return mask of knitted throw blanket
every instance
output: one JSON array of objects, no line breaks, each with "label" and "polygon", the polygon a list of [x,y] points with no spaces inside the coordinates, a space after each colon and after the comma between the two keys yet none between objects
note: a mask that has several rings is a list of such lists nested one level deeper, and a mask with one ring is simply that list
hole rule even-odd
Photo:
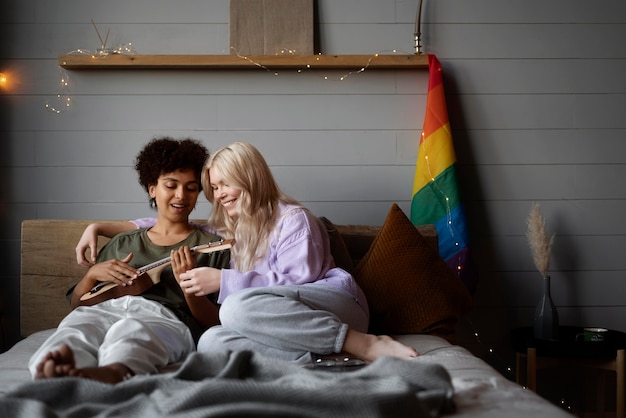
[{"label": "knitted throw blanket", "polygon": [[193,353],[175,372],[145,376],[137,376],[116,385],[105,384],[85,379],[68,377],[33,381],[19,386],[0,398],[0,415],[13,418],[110,416],[121,417],[237,417],[243,416],[270,417],[436,417],[454,410],[452,385],[447,370],[436,364],[422,364],[418,358],[410,361],[386,357],[357,370],[336,373],[318,369],[308,369],[298,365],[264,357],[247,351],[235,352]]}]

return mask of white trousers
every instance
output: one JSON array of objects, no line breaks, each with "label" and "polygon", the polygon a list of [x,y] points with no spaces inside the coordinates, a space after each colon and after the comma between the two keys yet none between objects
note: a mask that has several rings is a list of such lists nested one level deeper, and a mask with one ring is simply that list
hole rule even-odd
[{"label": "white trousers", "polygon": [[159,303],[137,296],[126,296],[109,300],[93,306],[76,308],[62,320],[57,329],[32,356],[29,362],[29,368],[33,377],[36,372],[36,368],[46,354],[58,348],[63,342],[73,349],[77,368],[104,366],[114,363],[122,363],[128,367],[136,374],[145,374],[156,373],[158,369],[172,363],[183,360],[187,355],[195,350],[195,343],[187,326],[183,323],[168,309]]}]

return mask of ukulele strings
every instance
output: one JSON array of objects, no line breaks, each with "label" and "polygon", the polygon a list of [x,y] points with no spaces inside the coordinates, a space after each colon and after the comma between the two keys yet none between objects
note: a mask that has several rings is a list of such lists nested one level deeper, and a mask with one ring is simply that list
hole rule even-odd
[{"label": "ukulele strings", "polygon": [[[171,257],[167,257],[144,266],[138,269],[140,275],[150,270],[159,266],[167,263],[171,261]],[[190,250],[192,253],[200,249],[213,247],[214,246],[219,246],[225,242],[221,240],[217,241],[207,244],[202,244],[191,248]]]},{"label": "ukulele strings", "polygon": [[[150,270],[164,264],[168,263],[171,259],[171,257],[166,257],[166,258],[159,260],[144,266],[138,269],[140,275],[145,273]],[[226,242],[223,240],[221,240],[206,244],[202,244],[191,248],[190,250],[192,253],[198,250],[222,245]],[[104,281],[96,284],[87,294],[93,294],[112,282]],[[216,250],[215,252],[220,251],[218,252],[222,253],[228,248],[225,248],[221,250]]]}]

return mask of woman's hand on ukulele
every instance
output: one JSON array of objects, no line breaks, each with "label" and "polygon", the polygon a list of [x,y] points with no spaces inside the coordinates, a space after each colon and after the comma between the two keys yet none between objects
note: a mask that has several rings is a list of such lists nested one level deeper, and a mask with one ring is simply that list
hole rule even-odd
[{"label": "woman's hand on ukulele", "polygon": [[113,259],[94,264],[89,270],[85,277],[88,277],[102,282],[106,281],[116,283],[123,286],[132,285],[133,280],[137,278],[138,274],[138,270],[128,264],[134,255],[130,252],[123,260]]},{"label": "woman's hand on ukulele", "polygon": [[185,293],[197,296],[204,296],[218,291],[221,286],[221,274],[222,270],[211,267],[197,267],[185,272],[180,275],[182,280],[178,282]]},{"label": "woman's hand on ukulele", "polygon": [[172,270],[177,282],[181,283],[181,274],[195,267],[195,259],[192,254],[190,248],[187,246],[183,246],[176,250],[172,250],[170,255],[171,259]]}]

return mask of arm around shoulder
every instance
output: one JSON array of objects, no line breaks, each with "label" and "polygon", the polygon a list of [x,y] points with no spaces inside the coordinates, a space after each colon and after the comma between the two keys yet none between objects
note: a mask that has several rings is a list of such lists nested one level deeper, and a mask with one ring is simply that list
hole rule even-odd
[{"label": "arm around shoulder", "polygon": [[[89,224],[85,229],[78,242],[75,250],[77,263],[84,266],[89,267],[95,263],[97,256],[97,250],[98,236],[101,235],[110,238],[119,233],[136,229],[138,226],[134,223],[130,221],[113,221],[109,222],[101,222]],[[88,249],[90,252],[90,260],[87,259],[86,254]]]}]

